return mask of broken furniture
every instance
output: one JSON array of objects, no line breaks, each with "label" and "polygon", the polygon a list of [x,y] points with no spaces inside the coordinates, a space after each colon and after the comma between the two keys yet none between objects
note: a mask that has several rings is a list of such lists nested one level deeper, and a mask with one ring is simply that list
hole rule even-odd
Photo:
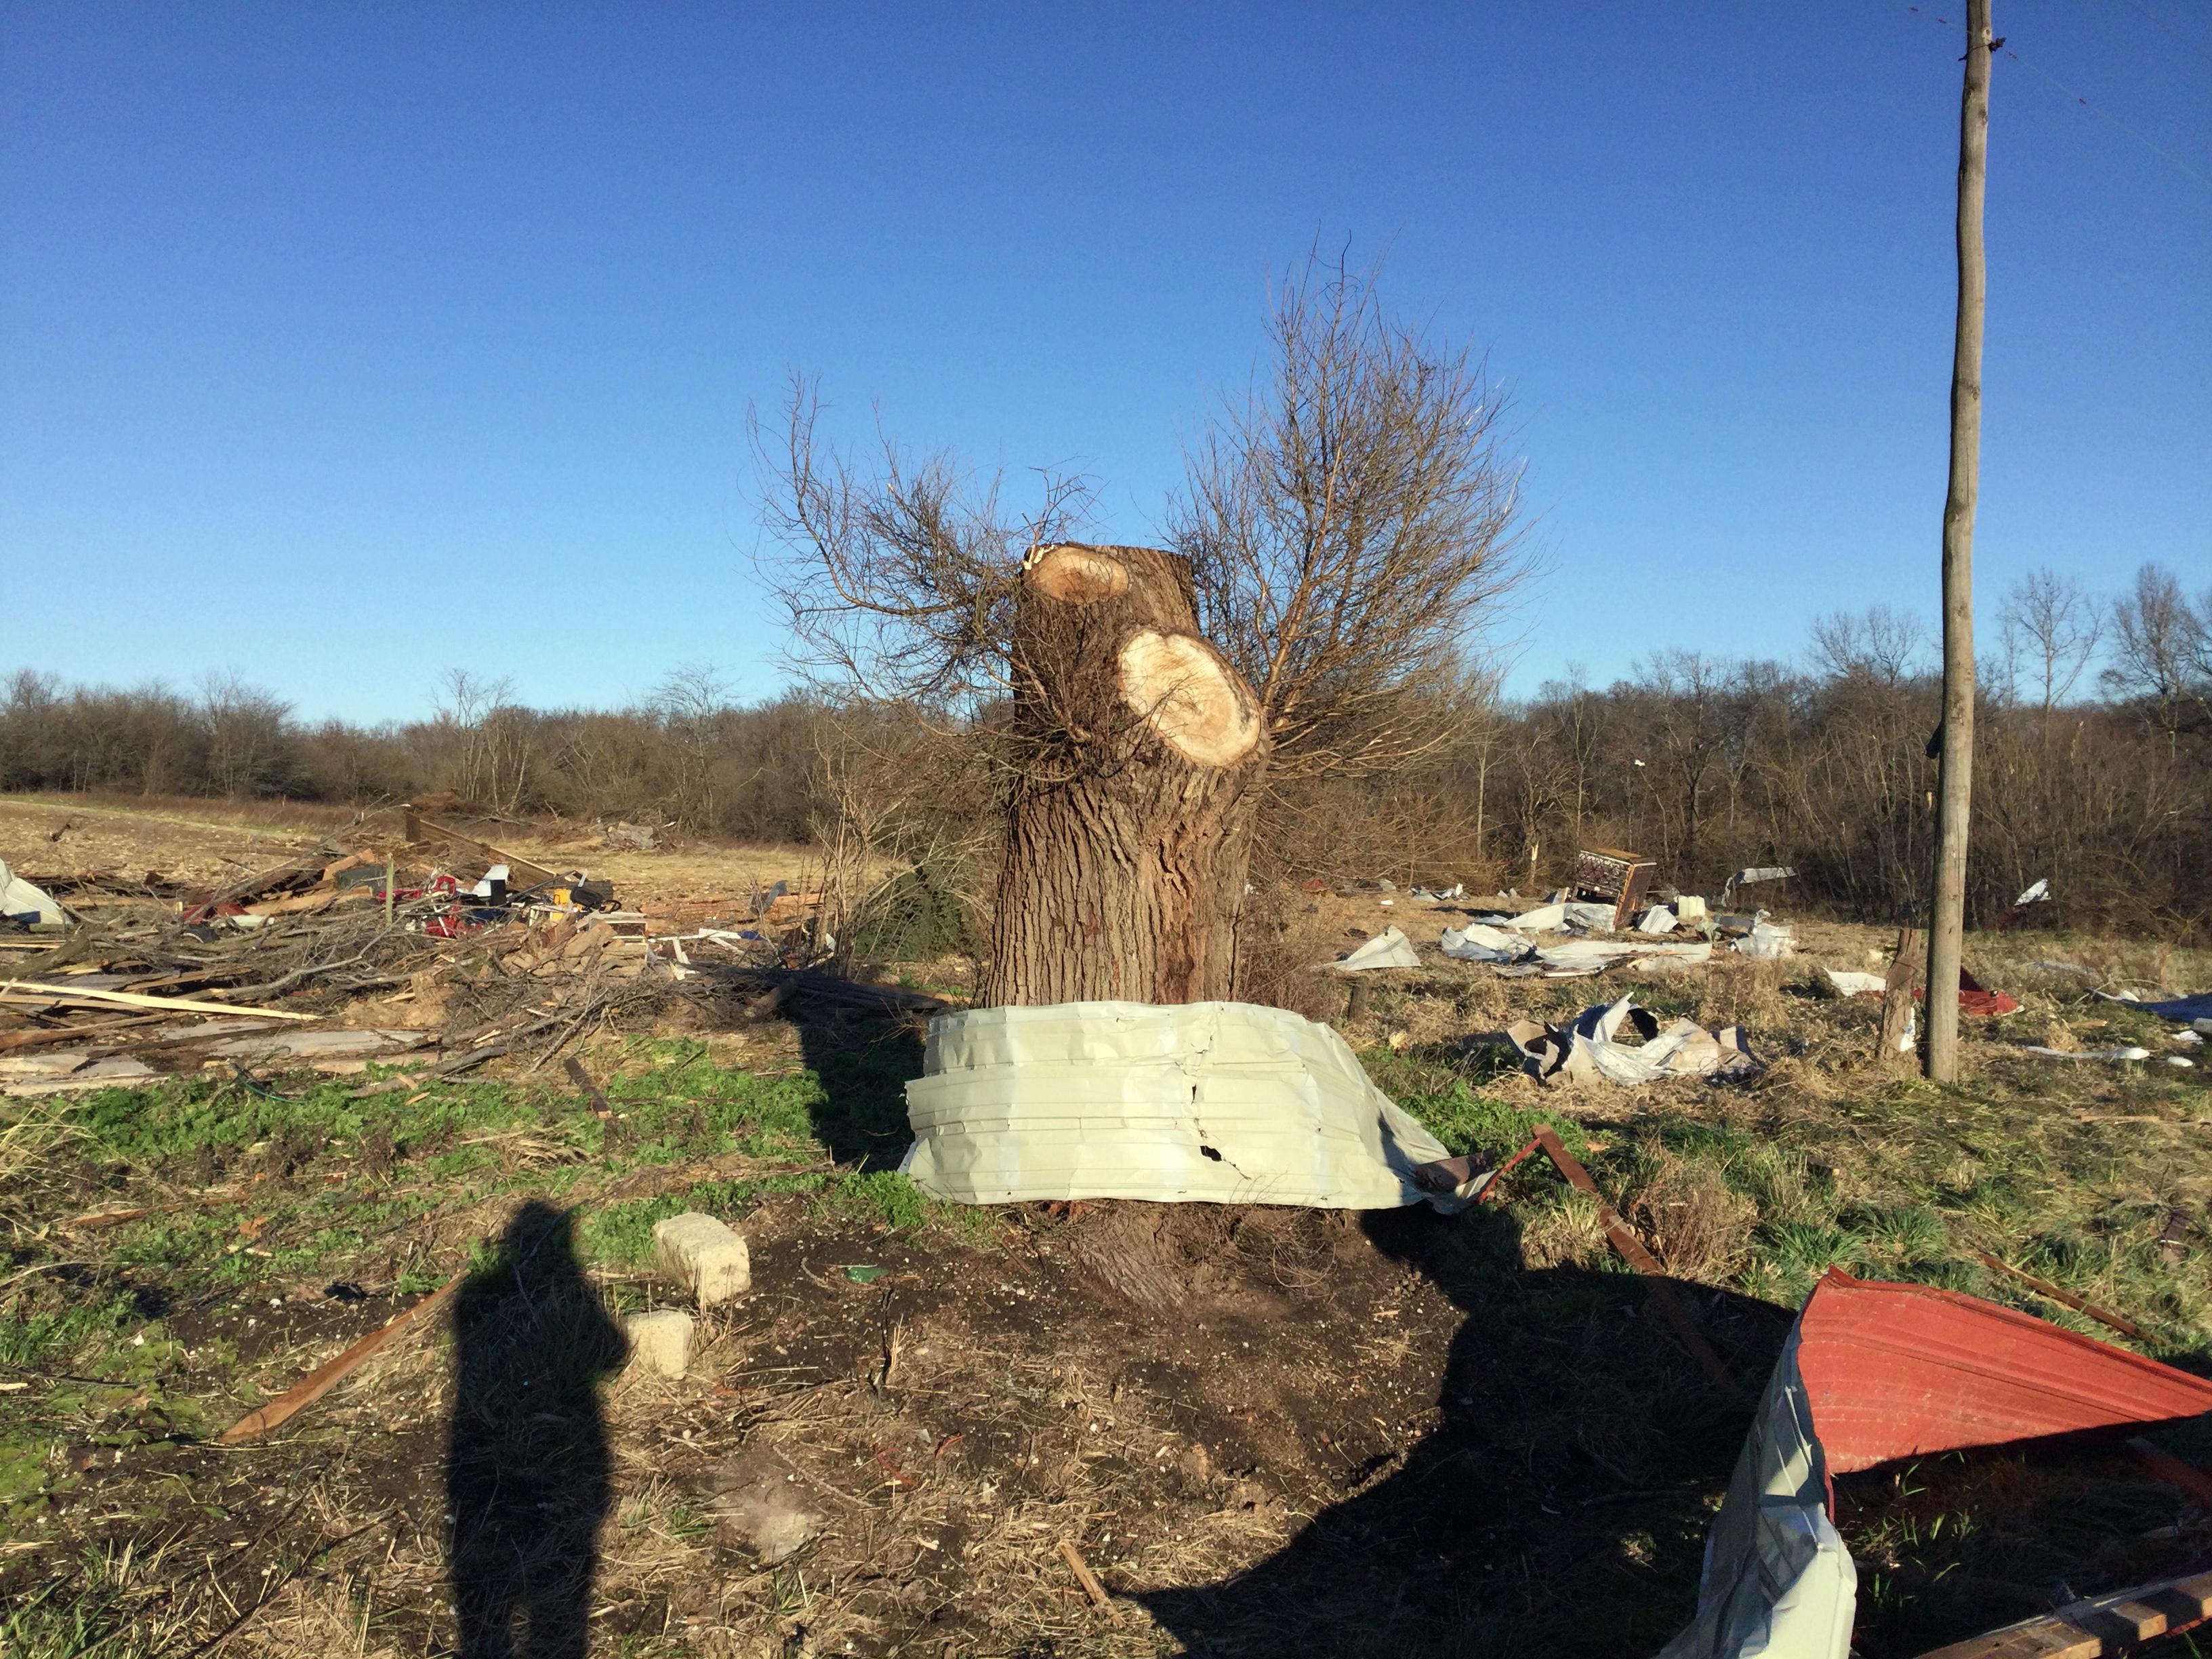
[{"label": "broken furniture", "polygon": [[1579,850],[1568,885],[1571,899],[1582,902],[1610,903],[1613,910],[1612,929],[1624,931],[1640,909],[1656,872],[1656,861],[1630,852],[1598,848]]}]

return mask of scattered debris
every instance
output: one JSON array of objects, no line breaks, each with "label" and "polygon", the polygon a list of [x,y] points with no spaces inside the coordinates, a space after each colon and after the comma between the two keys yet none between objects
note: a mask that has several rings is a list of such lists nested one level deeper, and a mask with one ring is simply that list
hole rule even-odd
[{"label": "scattered debris", "polygon": [[2021,1051],[2045,1057],[2079,1060],[2096,1060],[2114,1063],[2121,1063],[2142,1060],[2150,1058],[2150,1051],[2141,1047],[2124,1046],[2094,1049],[2064,1049],[2042,1045],[2026,1045]]},{"label": "scattered debris", "polygon": [[801,1503],[797,1471],[765,1446],[749,1446],[726,1461],[712,1477],[709,1509],[723,1528],[750,1549],[763,1566],[775,1566],[794,1554],[821,1531],[825,1518]]},{"label": "scattered debris", "polygon": [[468,1275],[464,1272],[310,1373],[290,1389],[234,1423],[219,1437],[219,1443],[234,1444],[258,1437],[281,1425],[326,1393],[367,1361],[409,1331],[421,1325],[453,1297]]},{"label": "scattered debris", "polygon": [[2135,1006],[2169,1021],[2186,1024],[2201,1030],[2212,1031],[2212,992],[2182,998],[2156,1001],[2136,1001]]},{"label": "scattered debris", "polygon": [[2154,1638],[2181,1632],[2212,1619],[2212,1572],[2202,1572],[2135,1586],[2096,1597],[2073,1601],[2052,1611],[1923,1655],[1920,1659],[2106,1659]]},{"label": "scattered debris", "polygon": [[1990,931],[2002,931],[2017,924],[2024,916],[2029,908],[2036,904],[2051,902],[2053,896],[2048,877],[2037,880],[2018,896],[2012,903],[1993,915],[1988,924]]},{"label": "scattered debris", "polygon": [[1717,901],[1720,905],[1725,906],[1739,887],[1795,878],[1796,872],[1794,868],[1780,866],[1746,868],[1732,874],[1724,883]]},{"label": "scattered debris", "polygon": [[1644,1280],[1647,1294],[1714,1385],[1732,1394],[1736,1386],[1734,1377],[1697,1327],[1676,1292],[1675,1286],[1635,1234],[1606,1201],[1584,1167],[1569,1152],[1549,1125],[1538,1125],[1534,1139],[1565,1179],[1596,1202],[1601,1224],[1613,1248]]},{"label": "scattered debris", "polygon": [[1568,886],[1571,900],[1603,904],[1611,913],[1606,927],[1616,930],[1625,927],[1641,904],[1657,868],[1654,861],[1633,853],[1599,848],[1579,850]]},{"label": "scattered debris", "polygon": [[1457,1200],[1424,1190],[1412,1170],[1448,1157],[1448,1149],[1376,1089],[1338,1032],[1284,1010],[1236,1002],[1169,1006],[1095,1001],[1039,1007],[996,1007],[944,1014],[929,1024],[922,1076],[907,1085],[908,1113],[915,1139],[902,1166],[923,1191],[939,1199],[978,1204],[1102,1198],[1373,1209],[1425,1201],[1455,1209]]},{"label": "scattered debris", "polygon": [[1337,971],[1362,971],[1370,969],[1419,967],[1419,956],[1405,933],[1393,924],[1341,959],[1324,966]]},{"label": "scattered debris", "polygon": [[[1595,1005],[1563,1025],[1550,1025],[1530,1020],[1516,1021],[1505,1032],[1524,1059],[1525,1068],[1540,1081],[1602,1079],[1631,1086],[1667,1079],[1688,1076],[1738,1078],[1753,1074],[1761,1065],[1744,1046],[1741,1027],[1731,1026],[1711,1033],[1687,1018],[1677,1018],[1662,1028],[1657,1017],[1626,996],[1613,1003]],[[1625,1033],[1636,1042],[1621,1041]]]},{"label": "scattered debris", "polygon": [[2132,1322],[2102,1309],[2057,1286],[2011,1266],[1990,1254],[1976,1251],[1976,1258],[1988,1267],[2025,1283],[2039,1294],[2081,1313],[2130,1338],[2139,1340],[2149,1340],[2148,1334]]},{"label": "scattered debris", "polygon": [[1494,963],[1511,963],[1533,956],[1534,948],[1526,938],[1476,921],[1459,929],[1445,928],[1441,935],[1440,948],[1444,955],[1459,959]]},{"label": "scattered debris", "polygon": [[0,860],[0,925],[21,928],[66,927],[76,919],[43,889],[14,872],[4,860]]},{"label": "scattered debris", "polygon": [[1071,1541],[1062,1537],[1058,1542],[1057,1548],[1090,1601],[1105,1617],[1108,1623],[1116,1622],[1115,1613],[1107,1593]]},{"label": "scattered debris", "polygon": [[[2119,1426],[2179,1421],[2212,1410],[2212,1382],[1979,1299],[1929,1286],[1863,1280],[1831,1267],[1802,1310],[1770,1381],[1709,1538],[1697,1617],[1659,1659],[1728,1659],[1785,1653],[1801,1659],[1847,1659],[1855,1614],[1856,1572],[1830,1514],[1832,1476],[1906,1458]],[[1980,1648],[1985,1656],[2069,1650]]]},{"label": "scattered debris", "polygon": [[1824,967],[1822,971],[1826,978],[1839,996],[1881,996],[1887,988],[1885,975],[1857,970],[1840,970]]},{"label": "scattered debris", "polygon": [[1756,921],[1744,937],[1735,939],[1734,949],[1745,956],[1759,960],[1778,960],[1787,958],[1794,953],[1794,944],[1790,929],[1784,925]]}]

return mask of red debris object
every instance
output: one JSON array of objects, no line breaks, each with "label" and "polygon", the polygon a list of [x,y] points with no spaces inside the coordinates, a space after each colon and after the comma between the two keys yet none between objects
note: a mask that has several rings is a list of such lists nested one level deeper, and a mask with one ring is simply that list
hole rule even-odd
[{"label": "red debris object", "polygon": [[[2006,993],[1990,991],[1962,967],[1960,972],[1959,1005],[1962,1012],[1980,1016],[1998,1016],[2019,1011],[2021,1005]],[[1915,1000],[1924,1001],[1924,989],[1915,989]]]},{"label": "red debris object", "polygon": [[1810,1297],[1799,1321],[1797,1364],[1831,1475],[1918,1455],[2104,1429],[2173,1422],[2212,1412],[2212,1382],[1970,1296],[1922,1285],[1863,1280],[1832,1267]]}]

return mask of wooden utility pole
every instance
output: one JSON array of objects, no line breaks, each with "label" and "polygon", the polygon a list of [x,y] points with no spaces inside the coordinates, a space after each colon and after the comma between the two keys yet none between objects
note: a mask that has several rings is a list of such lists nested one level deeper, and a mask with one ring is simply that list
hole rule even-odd
[{"label": "wooden utility pole", "polygon": [[1990,0],[1967,0],[1956,215],[1958,291],[1951,410],[1949,480],[1942,538],[1943,715],[1937,807],[1936,852],[1926,993],[1928,1033],[1925,1075],[1936,1082],[1955,1082],[1958,1060],[1958,994],[1969,836],[1975,690],[1972,598],[1972,545],[1978,495],[1982,355],[1986,280],[1984,226],[1990,82],[1993,53]]}]

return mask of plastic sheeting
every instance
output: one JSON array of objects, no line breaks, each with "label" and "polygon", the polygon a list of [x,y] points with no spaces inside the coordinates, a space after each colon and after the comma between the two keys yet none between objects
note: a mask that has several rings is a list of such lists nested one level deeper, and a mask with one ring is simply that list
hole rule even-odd
[{"label": "plastic sheeting", "polygon": [[1175,1006],[1091,1002],[966,1011],[939,1016],[930,1023],[923,1074],[906,1089],[914,1140],[902,1167],[922,1190],[942,1200],[973,1203],[1099,1198],[1368,1208],[1396,1207],[1425,1200],[1457,1208],[1452,1196],[1424,1190],[1412,1171],[1449,1155],[1442,1144],[1376,1089],[1335,1031],[1284,1010],[1225,1001]]},{"label": "plastic sheeting", "polygon": [[1826,1510],[1827,1473],[1798,1362],[1802,1328],[1793,1329],[1769,1382],[1708,1539],[1696,1619],[1657,1656],[1668,1659],[1847,1659],[1855,1614],[1856,1567]]},{"label": "plastic sheeting", "polygon": [[1546,1026],[1533,1021],[1516,1022],[1506,1032],[1540,1081],[1560,1076],[1577,1080],[1599,1078],[1631,1086],[1672,1077],[1745,1075],[1758,1069],[1759,1062],[1743,1048],[1739,1027],[1709,1032],[1685,1018],[1662,1027],[1655,1016],[1626,996],[1611,1004],[1591,1006],[1565,1026]]},{"label": "plastic sheeting", "polygon": [[1403,931],[1393,924],[1340,960],[1324,966],[1340,971],[1360,971],[1376,969],[1418,967],[1420,962],[1415,948]]},{"label": "plastic sheeting", "polygon": [[1534,948],[1525,937],[1475,921],[1461,929],[1445,928],[1441,935],[1440,948],[1446,956],[1475,962],[1510,963],[1531,955]]},{"label": "plastic sheeting", "polygon": [[16,875],[3,861],[0,861],[0,918],[13,921],[47,925],[64,925],[70,920],[67,911],[41,889]]}]

